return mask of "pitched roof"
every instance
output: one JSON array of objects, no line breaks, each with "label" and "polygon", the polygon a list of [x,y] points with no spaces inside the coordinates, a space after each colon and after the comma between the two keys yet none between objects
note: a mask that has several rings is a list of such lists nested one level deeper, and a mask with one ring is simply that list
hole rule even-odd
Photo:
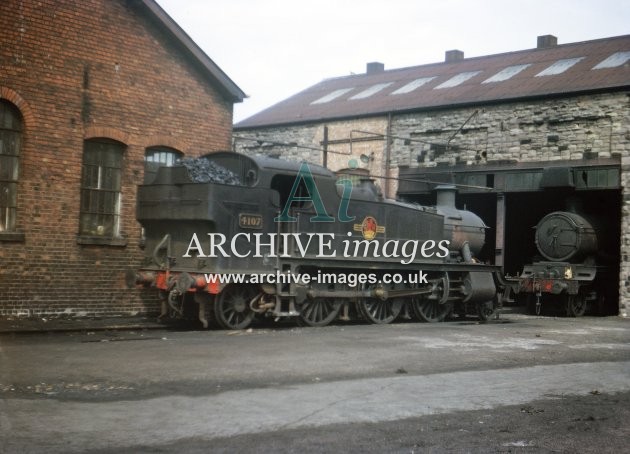
[{"label": "pitched roof", "polygon": [[540,48],[384,71],[370,71],[366,74],[327,79],[269,108],[238,123],[235,128],[258,127],[309,122],[453,106],[476,104],[578,93],[621,89],[630,87],[630,35]]},{"label": "pitched roof", "polygon": [[172,36],[181,47],[183,51],[187,53],[199,67],[229,100],[233,102],[242,102],[247,96],[221,69],[214,61],[207,56],[204,52],[163,9],[153,0],[140,0],[140,3],[151,13],[151,17],[155,19],[165,32]]}]

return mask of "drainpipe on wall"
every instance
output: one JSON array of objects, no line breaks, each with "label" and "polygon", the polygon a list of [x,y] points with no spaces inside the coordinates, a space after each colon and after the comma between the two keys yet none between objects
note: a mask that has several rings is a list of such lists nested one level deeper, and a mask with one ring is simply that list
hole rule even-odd
[{"label": "drainpipe on wall", "polygon": [[385,168],[383,173],[385,176],[385,185],[384,198],[390,198],[390,186],[391,178],[390,169],[391,147],[392,113],[388,113],[386,135],[386,140],[385,155],[384,164]]},{"label": "drainpipe on wall", "polygon": [[322,166],[327,169],[327,164],[328,144],[328,126],[324,126],[323,137],[323,141],[322,145],[323,145],[322,151],[323,155],[323,161]]}]

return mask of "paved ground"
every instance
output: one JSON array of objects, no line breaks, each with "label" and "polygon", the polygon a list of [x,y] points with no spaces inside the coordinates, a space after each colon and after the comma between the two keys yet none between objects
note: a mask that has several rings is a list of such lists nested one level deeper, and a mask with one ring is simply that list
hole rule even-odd
[{"label": "paved ground", "polygon": [[472,320],[432,325],[405,323],[382,326],[351,324],[315,329],[268,325],[244,332],[162,330],[158,329],[71,331],[40,334],[6,333],[0,337],[0,452],[508,452],[624,452],[630,432],[630,321],[615,317],[575,319],[532,317],[512,313],[496,323],[480,324]]}]

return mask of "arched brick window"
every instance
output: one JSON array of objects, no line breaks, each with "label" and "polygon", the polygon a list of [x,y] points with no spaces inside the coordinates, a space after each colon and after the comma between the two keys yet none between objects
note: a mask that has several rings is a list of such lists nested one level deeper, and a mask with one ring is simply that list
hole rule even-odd
[{"label": "arched brick window", "polygon": [[15,231],[15,227],[17,200],[17,188],[19,169],[19,159],[21,147],[23,126],[22,117],[17,108],[12,104],[4,100],[0,100],[0,232],[10,232]]},{"label": "arched brick window", "polygon": [[151,183],[156,176],[158,168],[162,166],[166,166],[169,167],[174,165],[177,160],[184,156],[182,153],[170,147],[158,146],[146,148],[145,156],[145,160],[144,183]]},{"label": "arched brick window", "polygon": [[80,235],[91,237],[115,238],[120,236],[121,185],[123,157],[125,145],[114,140],[99,138],[84,141],[84,148],[81,187]]}]

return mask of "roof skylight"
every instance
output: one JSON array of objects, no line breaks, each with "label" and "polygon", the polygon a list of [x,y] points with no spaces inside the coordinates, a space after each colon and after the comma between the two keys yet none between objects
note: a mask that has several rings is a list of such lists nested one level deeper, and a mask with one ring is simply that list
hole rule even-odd
[{"label": "roof skylight", "polygon": [[457,86],[470,79],[480,73],[482,71],[472,71],[470,72],[464,72],[456,75],[452,77],[438,86],[434,87],[434,89],[438,89],[449,88]]},{"label": "roof skylight", "polygon": [[377,93],[392,84],[392,82],[388,82],[386,83],[382,83],[373,85],[366,89],[349,98],[351,100],[363,99],[371,96]]},{"label": "roof skylight", "polygon": [[538,73],[535,77],[537,77],[561,74],[585,58],[586,57],[579,57],[575,58],[565,59],[558,60],[542,71]]},{"label": "roof skylight", "polygon": [[354,87],[350,87],[352,88],[348,88],[338,89],[316,100],[311,102],[310,104],[320,104],[327,103],[351,91]]},{"label": "roof skylight", "polygon": [[433,76],[431,77],[425,77],[417,79],[403,86],[396,90],[391,93],[393,95],[404,94],[409,93],[431,81],[437,77]]},{"label": "roof skylight", "polygon": [[499,82],[507,80],[511,78],[525,69],[532,64],[523,64],[521,65],[516,65],[507,67],[482,82],[483,84],[488,83]]},{"label": "roof skylight", "polygon": [[630,58],[630,51],[623,52],[617,52],[611,55],[607,58],[592,68],[593,69],[615,68],[624,65]]}]

